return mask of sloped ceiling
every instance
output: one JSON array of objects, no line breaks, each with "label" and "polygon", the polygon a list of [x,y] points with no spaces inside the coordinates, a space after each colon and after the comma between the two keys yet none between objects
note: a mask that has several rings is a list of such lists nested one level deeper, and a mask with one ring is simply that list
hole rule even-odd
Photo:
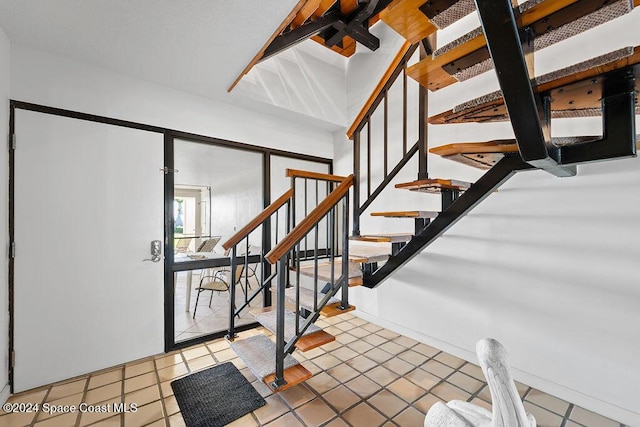
[{"label": "sloped ceiling", "polygon": [[[299,0],[75,0],[0,0],[0,25],[7,34],[12,44],[36,49],[88,63],[123,74],[224,102],[245,106],[252,106],[245,97],[226,91],[235,78],[256,54]],[[255,109],[281,116],[294,113],[278,110],[275,106],[259,105]],[[326,127],[327,123],[311,121],[314,125]]]}]

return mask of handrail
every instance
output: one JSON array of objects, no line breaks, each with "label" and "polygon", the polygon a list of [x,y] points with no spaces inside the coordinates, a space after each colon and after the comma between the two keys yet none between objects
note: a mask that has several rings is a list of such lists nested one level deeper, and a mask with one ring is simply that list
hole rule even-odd
[{"label": "handrail", "polygon": [[240,242],[259,226],[289,200],[293,197],[294,191],[293,189],[289,189],[260,213],[251,221],[237,232],[232,237],[222,244],[223,248],[227,250]]},{"label": "handrail", "polygon": [[313,227],[341,200],[352,186],[354,182],[354,177],[352,173],[345,179],[319,204],[279,243],[265,256],[265,259],[272,264],[274,264],[294,247],[299,241],[303,239],[306,234],[310,232]]},{"label": "handrail", "polygon": [[399,74],[401,70],[405,67],[406,63],[414,52],[418,45],[413,45],[409,42],[405,41],[375,88],[350,127],[347,131],[347,137],[353,140],[353,135],[363,126],[366,118],[379,104],[382,99],[383,92],[391,86]]},{"label": "handrail", "polygon": [[319,173],[308,171],[292,169],[286,169],[286,177],[306,178],[311,179],[315,179],[328,181],[341,182],[349,177],[344,176],[340,176],[329,174]]}]

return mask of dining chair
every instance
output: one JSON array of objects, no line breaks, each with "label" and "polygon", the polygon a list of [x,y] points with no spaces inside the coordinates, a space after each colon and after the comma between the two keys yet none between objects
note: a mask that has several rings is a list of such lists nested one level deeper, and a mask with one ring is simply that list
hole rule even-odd
[{"label": "dining chair", "polygon": [[[196,288],[197,296],[193,312],[193,317],[195,320],[196,313],[201,292],[206,291],[211,291],[209,306],[210,308],[212,303],[213,293],[229,292],[231,284],[231,275],[229,270],[218,270],[211,274],[203,276],[200,280],[198,287]],[[244,268],[244,264],[236,266],[235,274],[236,284],[240,281]]]}]

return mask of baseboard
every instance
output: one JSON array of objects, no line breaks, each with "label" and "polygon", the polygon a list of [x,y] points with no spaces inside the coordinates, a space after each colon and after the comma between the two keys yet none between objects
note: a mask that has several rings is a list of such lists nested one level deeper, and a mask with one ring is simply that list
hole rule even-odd
[{"label": "baseboard", "polygon": [[0,405],[6,403],[6,402],[10,396],[10,385],[8,384],[6,384],[0,392]]},{"label": "baseboard", "polygon": [[[512,368],[512,374],[515,380],[521,382],[544,392],[550,394],[607,417],[631,426],[640,426],[640,413],[629,410],[575,390],[541,377],[516,368]],[[367,321],[436,348],[473,363],[477,364],[477,358],[475,353],[447,342],[426,335],[417,331],[359,310],[355,310],[351,313]]]}]

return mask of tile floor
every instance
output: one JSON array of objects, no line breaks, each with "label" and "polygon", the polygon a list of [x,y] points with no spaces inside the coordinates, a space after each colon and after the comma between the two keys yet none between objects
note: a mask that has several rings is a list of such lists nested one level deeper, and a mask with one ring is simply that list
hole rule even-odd
[{"label": "tile floor", "polygon": [[[192,289],[190,297],[190,311],[185,311],[186,286],[187,272],[178,272],[174,302],[174,324],[175,330],[174,335],[176,343],[204,335],[210,334],[228,329],[229,309],[228,296],[226,292],[222,293],[214,292],[210,308],[209,303],[211,293],[205,290],[200,297],[195,319],[193,317],[193,310],[196,301],[198,284],[201,277],[200,270],[194,270],[192,281]],[[236,327],[256,321],[249,313],[249,307],[236,321]],[[237,287],[236,305],[244,303],[244,295],[239,287]],[[262,299],[258,297],[252,302],[251,307],[262,306]],[[253,277],[249,282],[255,290],[257,285]],[[248,290],[250,296],[252,290]]]},{"label": "tile floor", "polygon": [[[296,352],[295,357],[315,375],[307,382],[275,395],[253,376],[223,338],[167,354],[162,354],[12,396],[9,403],[48,403],[60,405],[123,403],[136,403],[140,409],[134,413],[89,413],[48,416],[44,413],[0,415],[0,427],[45,426],[104,427],[185,426],[170,385],[172,380],[226,361],[233,362],[265,398],[267,405],[230,424],[235,427],[254,426],[356,426],[369,427],[382,426],[421,427],[426,412],[433,403],[440,400],[463,399],[489,408],[490,396],[479,367],[446,353],[362,320],[349,313],[318,321],[319,325],[336,336],[336,341],[305,353]],[[619,423],[519,383],[517,387],[529,412],[534,413],[540,427],[624,427]],[[239,334],[241,338],[266,331],[260,328]]]}]

